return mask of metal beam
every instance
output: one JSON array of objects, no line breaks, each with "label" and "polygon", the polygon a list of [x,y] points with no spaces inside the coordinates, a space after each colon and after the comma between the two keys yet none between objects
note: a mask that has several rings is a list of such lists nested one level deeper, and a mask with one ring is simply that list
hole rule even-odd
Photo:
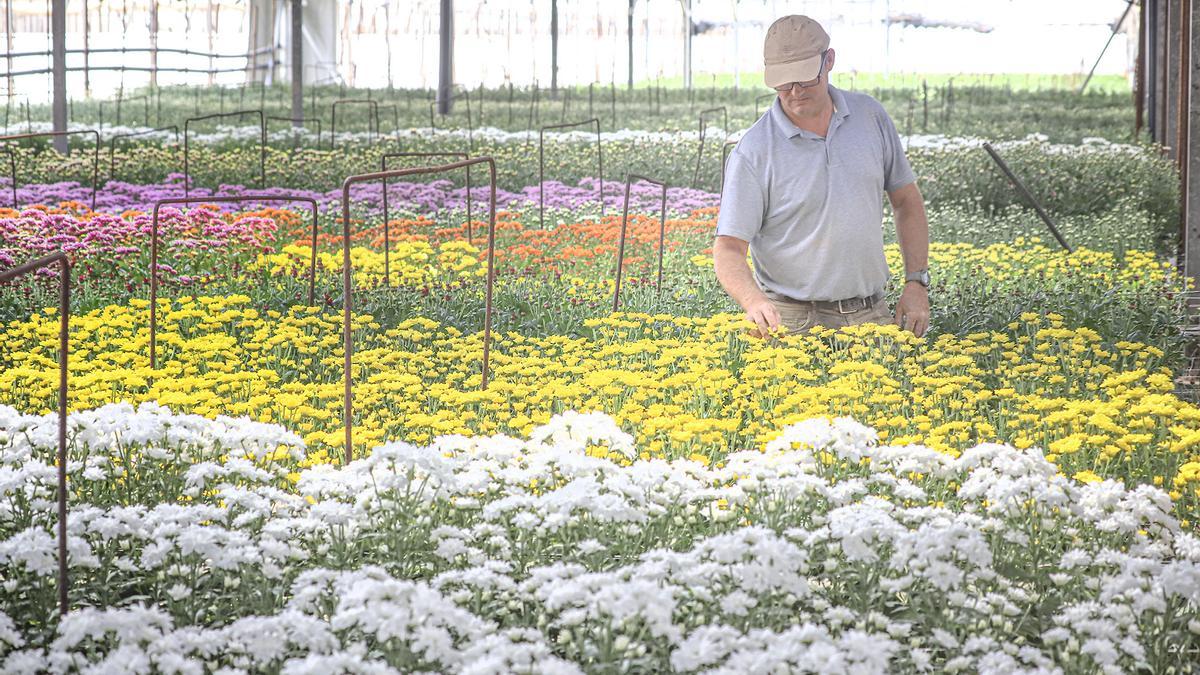
[{"label": "metal beam", "polygon": [[151,45],[150,60],[150,85],[156,89],[158,85],[157,81],[158,61],[158,31],[159,27],[158,6],[158,0],[151,0],[150,17],[150,41]]},{"label": "metal beam", "polygon": [[1158,78],[1157,65],[1158,61],[1157,50],[1157,32],[1156,28],[1157,16],[1156,8],[1157,0],[1143,0],[1146,7],[1146,20],[1143,27],[1142,37],[1146,44],[1146,61],[1144,85],[1145,89],[1146,113],[1146,123],[1151,141],[1157,141],[1159,132],[1157,98]]},{"label": "metal beam", "polygon": [[[52,123],[54,132],[65,132],[67,128],[66,62],[65,48],[66,16],[66,0],[52,0],[52,43],[53,57],[52,62],[53,78]],[[64,155],[67,151],[67,138],[61,135],[54,138],[54,147]]]},{"label": "metal beam", "polygon": [[1164,136],[1162,143],[1170,148],[1169,155],[1172,159],[1178,160],[1181,150],[1178,145],[1180,108],[1179,92],[1180,78],[1180,51],[1182,36],[1180,16],[1184,2],[1167,2],[1162,3],[1166,29],[1166,38],[1163,45],[1164,59],[1162,63],[1165,79],[1164,99],[1165,103]]},{"label": "metal beam", "polygon": [[303,122],[295,121],[304,119],[303,97],[303,0],[291,0],[291,66],[291,92],[292,96],[291,115],[295,127],[303,126]]},{"label": "metal beam", "polygon": [[1184,214],[1185,228],[1184,253],[1184,274],[1195,282],[1200,276],[1200,12],[1189,7],[1190,14],[1187,18],[1190,25],[1190,44],[1186,46],[1190,54],[1188,105],[1187,123],[1188,127],[1186,155],[1186,161],[1183,165]]},{"label": "metal beam", "polygon": [[1166,73],[1167,49],[1166,45],[1168,38],[1166,20],[1168,0],[1156,0],[1154,4],[1155,19],[1154,26],[1155,34],[1154,41],[1155,63],[1153,71],[1155,82],[1155,141],[1165,145],[1167,136],[1167,99],[1166,95],[1167,81]]},{"label": "metal beam", "polygon": [[691,14],[692,4],[692,0],[681,0],[683,7],[684,33],[684,85],[686,90],[691,90],[693,86],[692,59],[693,46],[692,43],[692,19]]},{"label": "metal beam", "polygon": [[451,92],[453,84],[453,4],[452,0],[441,0],[439,38],[440,47],[439,54],[439,81],[437,101],[438,113],[444,115],[450,113],[451,99]]},{"label": "metal beam", "polygon": [[551,38],[551,97],[557,97],[558,54],[559,32],[558,9],[558,4],[557,0],[551,0],[551,24],[550,28]]},{"label": "metal beam", "polygon": [[629,0],[628,12],[627,16],[628,22],[627,27],[628,49],[628,79],[627,88],[632,91],[634,84],[633,74],[634,70],[634,13],[636,0]]}]

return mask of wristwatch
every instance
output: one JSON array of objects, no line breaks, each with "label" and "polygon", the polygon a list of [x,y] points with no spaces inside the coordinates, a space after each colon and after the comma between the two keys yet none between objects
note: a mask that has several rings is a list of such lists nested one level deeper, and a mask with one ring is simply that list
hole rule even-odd
[{"label": "wristwatch", "polygon": [[926,288],[928,288],[930,284],[930,277],[928,269],[922,269],[914,272],[908,272],[905,277],[906,283],[914,281],[919,283]]}]

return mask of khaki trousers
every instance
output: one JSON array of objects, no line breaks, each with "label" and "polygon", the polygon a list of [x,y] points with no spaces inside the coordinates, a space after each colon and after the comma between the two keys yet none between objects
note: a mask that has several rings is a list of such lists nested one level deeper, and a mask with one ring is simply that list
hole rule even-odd
[{"label": "khaki trousers", "polygon": [[816,326],[831,328],[838,328],[868,323],[889,324],[894,322],[894,317],[886,301],[881,299],[870,307],[849,313],[842,313],[835,309],[814,309],[812,303],[798,301],[764,289],[765,294],[775,307],[789,333],[803,333]]}]

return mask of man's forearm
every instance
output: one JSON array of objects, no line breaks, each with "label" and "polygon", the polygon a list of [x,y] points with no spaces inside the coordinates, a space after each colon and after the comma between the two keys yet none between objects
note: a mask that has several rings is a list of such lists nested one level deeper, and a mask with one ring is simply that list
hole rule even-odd
[{"label": "man's forearm", "polygon": [[922,200],[918,199],[911,203],[906,203],[894,208],[895,214],[897,239],[902,255],[906,274],[928,268],[929,230],[926,214]]},{"label": "man's forearm", "polygon": [[758,286],[744,254],[734,250],[723,249],[719,246],[714,249],[714,264],[717,277],[723,288],[743,309],[748,310],[755,300],[762,300],[766,299],[765,295]]}]

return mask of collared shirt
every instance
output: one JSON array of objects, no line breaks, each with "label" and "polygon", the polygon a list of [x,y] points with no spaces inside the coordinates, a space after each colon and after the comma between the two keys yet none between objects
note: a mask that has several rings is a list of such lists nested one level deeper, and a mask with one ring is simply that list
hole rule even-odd
[{"label": "collared shirt", "polygon": [[778,100],[752,125],[729,155],[716,233],[748,241],[757,279],[761,287],[799,300],[835,300],[869,296],[883,290],[890,275],[883,250],[883,195],[915,181],[894,124],[878,101],[864,94],[828,87],[835,108],[826,137],[798,128],[787,116]]}]

